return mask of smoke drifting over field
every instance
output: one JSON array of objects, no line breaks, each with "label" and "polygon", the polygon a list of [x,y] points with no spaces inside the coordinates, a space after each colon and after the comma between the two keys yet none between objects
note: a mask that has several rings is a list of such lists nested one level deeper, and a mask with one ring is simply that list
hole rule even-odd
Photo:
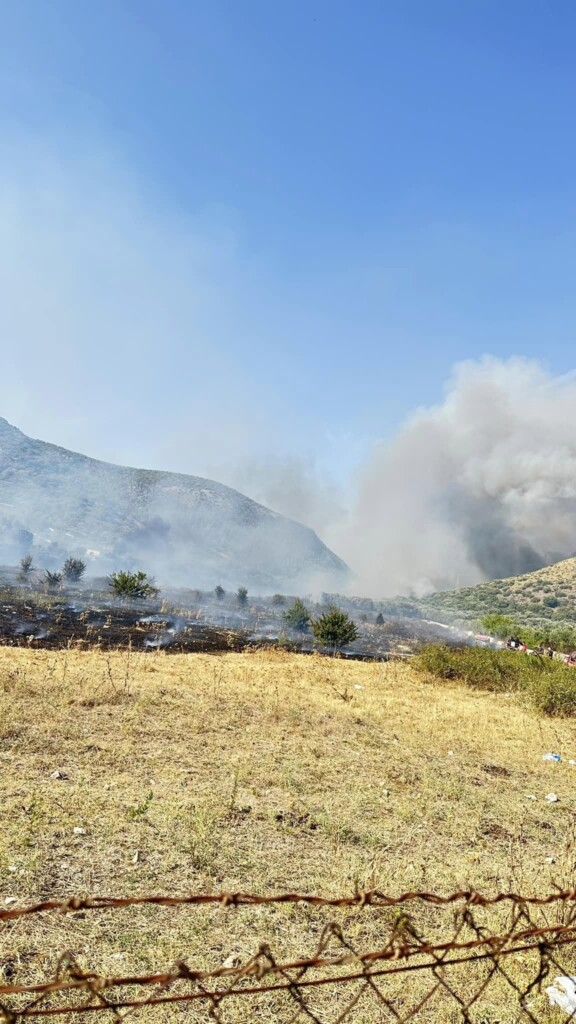
[{"label": "smoke drifting over field", "polygon": [[418,411],[390,443],[378,445],[360,477],[358,496],[345,532],[327,538],[357,573],[355,591],[376,595],[468,585],[490,578],[529,571],[576,553],[576,376],[554,378],[537,363],[521,359],[504,361],[488,358],[478,363],[464,363],[456,367],[441,405]]}]

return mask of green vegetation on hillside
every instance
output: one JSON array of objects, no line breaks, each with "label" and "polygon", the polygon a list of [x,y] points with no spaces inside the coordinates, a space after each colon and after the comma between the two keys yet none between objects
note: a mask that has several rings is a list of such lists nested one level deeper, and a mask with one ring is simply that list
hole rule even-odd
[{"label": "green vegetation on hillside", "polygon": [[488,635],[501,639],[517,636],[530,648],[545,647],[550,646],[553,650],[568,653],[576,649],[576,627],[568,623],[558,624],[543,622],[535,626],[528,626],[514,618],[496,613],[489,613],[480,620],[480,626]]},{"label": "green vegetation on hillside", "polygon": [[420,601],[419,606],[424,615],[441,614],[444,618],[459,622],[472,623],[483,620],[488,614],[497,614],[510,617],[523,626],[537,626],[576,623],[576,558],[570,558],[535,572],[504,579],[494,580],[472,587],[435,593]]},{"label": "green vegetation on hillside", "polygon": [[569,716],[576,714],[576,670],[568,667],[563,662],[532,655],[524,655],[504,650],[497,651],[475,647],[456,649],[440,645],[433,645],[424,649],[416,661],[417,668],[439,679],[460,679],[473,688],[497,692],[517,693],[525,697],[530,705],[547,714]]}]

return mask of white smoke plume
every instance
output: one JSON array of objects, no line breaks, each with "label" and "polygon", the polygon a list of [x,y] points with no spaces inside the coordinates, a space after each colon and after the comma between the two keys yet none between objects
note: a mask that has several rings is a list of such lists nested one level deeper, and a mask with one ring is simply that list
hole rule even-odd
[{"label": "white smoke plume", "polygon": [[310,527],[322,536],[343,523],[346,517],[345,498],[343,487],[320,473],[312,460],[293,456],[276,456],[267,458],[239,459],[232,468],[216,474],[227,483],[262,504]]},{"label": "white smoke plume", "polygon": [[356,571],[355,591],[376,596],[470,585],[486,579],[526,572],[576,553],[576,375],[554,378],[538,363],[518,358],[503,361],[489,358],[457,365],[441,405],[418,411],[391,442],[378,445],[360,477],[358,496],[345,532],[326,538]]}]

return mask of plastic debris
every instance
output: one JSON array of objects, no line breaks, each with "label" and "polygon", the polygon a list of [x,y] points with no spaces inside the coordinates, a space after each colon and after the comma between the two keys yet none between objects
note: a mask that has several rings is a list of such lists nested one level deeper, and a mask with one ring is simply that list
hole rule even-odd
[{"label": "plastic debris", "polygon": [[570,759],[568,763],[572,766],[576,766],[576,760],[574,759]]},{"label": "plastic debris", "polygon": [[555,978],[553,985],[546,987],[546,993],[549,999],[550,1005],[559,1007],[567,1013],[571,1015],[576,1012],[576,978],[573,976],[561,976]]},{"label": "plastic debris", "polygon": [[561,755],[553,753],[548,753],[543,756],[543,760],[551,762],[561,762]]},{"label": "plastic debris", "polygon": [[86,829],[83,828],[79,826],[75,826],[77,827],[74,827],[73,832],[75,835],[86,835]]},{"label": "plastic debris", "polygon": [[545,799],[549,803],[554,803],[559,802],[559,797],[554,793],[548,793]]}]

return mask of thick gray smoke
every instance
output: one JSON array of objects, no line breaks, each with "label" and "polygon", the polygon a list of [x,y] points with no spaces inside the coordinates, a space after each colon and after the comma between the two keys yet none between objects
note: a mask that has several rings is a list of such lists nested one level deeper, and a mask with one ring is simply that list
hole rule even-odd
[{"label": "thick gray smoke", "polygon": [[531,570],[576,553],[576,376],[554,378],[539,364],[523,359],[499,360],[489,357],[478,363],[463,363],[456,368],[441,405],[417,412],[391,443],[379,445],[361,475],[358,497],[345,533],[327,538],[356,571],[355,591],[377,595],[469,585],[488,578],[505,576]]}]

